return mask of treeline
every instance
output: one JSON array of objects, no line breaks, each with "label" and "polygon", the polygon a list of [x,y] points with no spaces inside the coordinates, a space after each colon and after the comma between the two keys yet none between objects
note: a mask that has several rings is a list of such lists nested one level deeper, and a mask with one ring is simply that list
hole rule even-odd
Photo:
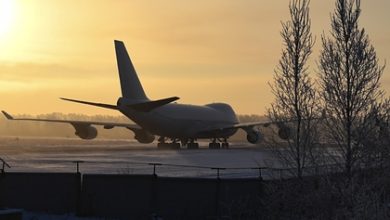
[{"label": "treeline", "polygon": [[[74,135],[75,129],[68,123],[54,123],[42,122],[20,121],[12,121],[8,120],[4,117],[0,116],[0,136],[12,136],[47,137],[54,137],[71,138],[78,137]],[[96,115],[91,116],[82,114],[66,114],[55,112],[57,113],[43,114],[35,116],[29,115],[15,115],[16,118],[36,118],[43,119],[66,120],[94,121],[107,122],[134,123],[124,116]],[[116,128],[108,130],[103,128],[102,126],[95,126],[98,130],[98,134],[97,138],[106,139],[134,139],[134,135],[133,132],[125,128]],[[264,121],[265,117],[254,115],[238,115],[240,122],[249,122]],[[231,138],[232,141],[242,141],[246,140],[246,133],[241,131]]]}]

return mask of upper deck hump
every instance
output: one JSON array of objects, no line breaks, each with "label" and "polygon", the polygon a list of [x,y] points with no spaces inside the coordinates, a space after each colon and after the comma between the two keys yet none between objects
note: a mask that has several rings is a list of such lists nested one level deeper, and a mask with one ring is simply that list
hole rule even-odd
[{"label": "upper deck hump", "polygon": [[213,121],[228,122],[236,123],[238,121],[235,114],[233,110],[229,105],[222,103],[218,103],[203,105],[194,105],[173,103],[162,107],[157,111],[164,116],[176,119],[201,120]]}]

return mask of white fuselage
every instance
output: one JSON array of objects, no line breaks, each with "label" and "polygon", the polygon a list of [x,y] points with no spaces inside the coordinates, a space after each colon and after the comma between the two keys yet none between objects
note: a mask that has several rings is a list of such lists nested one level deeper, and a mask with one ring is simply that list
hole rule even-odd
[{"label": "white fuselage", "polygon": [[119,109],[122,113],[142,127],[144,129],[155,135],[166,137],[177,138],[227,138],[233,135],[238,130],[233,128],[232,129],[218,130],[219,127],[226,127],[233,126],[239,122],[233,110],[228,104],[220,103],[215,103],[202,106],[179,104],[173,103],[162,106],[149,112],[145,112],[135,111],[118,102]]}]

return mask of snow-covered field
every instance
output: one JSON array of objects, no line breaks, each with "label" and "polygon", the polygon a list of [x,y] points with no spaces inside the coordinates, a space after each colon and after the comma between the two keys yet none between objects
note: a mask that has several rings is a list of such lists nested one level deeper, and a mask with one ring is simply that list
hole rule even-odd
[{"label": "snow-covered field", "polygon": [[17,172],[76,172],[76,165],[73,161],[83,161],[80,165],[80,172],[84,174],[87,173],[122,174],[153,174],[153,166],[148,163],[159,163],[163,165],[156,165],[156,174],[160,176],[193,177],[215,177],[217,172],[214,168],[236,168],[232,169],[220,170],[220,175],[225,178],[242,177],[257,177],[259,174],[258,170],[250,168],[269,166],[275,166],[277,162],[269,151],[246,144],[233,144],[231,149],[210,150],[206,148],[207,143],[200,143],[205,147],[197,150],[189,150],[185,149],[177,150],[158,150],[155,144],[145,145],[137,143],[133,141],[115,140],[99,140],[87,141],[76,139],[34,138],[23,138],[9,137],[5,138],[0,138],[0,156],[12,166],[7,170]]}]

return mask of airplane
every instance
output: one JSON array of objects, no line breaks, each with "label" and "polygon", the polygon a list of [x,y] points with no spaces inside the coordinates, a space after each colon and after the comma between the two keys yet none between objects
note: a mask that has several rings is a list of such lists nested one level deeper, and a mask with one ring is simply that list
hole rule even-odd
[{"label": "airplane", "polygon": [[[135,69],[124,44],[122,41],[115,40],[114,42],[122,96],[118,98],[116,105],[110,104],[92,102],[66,98],[61,98],[62,100],[104,108],[118,111],[133,121],[136,124],[124,123],[117,123],[89,121],[63,120],[59,120],[28,118],[15,118],[3,110],[2,112],[8,120],[53,122],[62,123],[69,123],[74,127],[76,136],[87,140],[96,138],[98,134],[97,129],[93,126],[102,126],[106,129],[111,129],[115,127],[123,127],[130,130],[135,134],[134,138],[140,143],[152,143],[159,135],[157,147],[162,148],[177,149],[185,146],[189,149],[195,149],[199,148],[198,139],[210,139],[209,148],[214,149],[229,147],[228,138],[235,134],[238,129],[243,129],[247,134],[247,142],[254,144],[260,143],[263,139],[263,135],[255,127],[262,125],[265,127],[269,126],[270,122],[239,123],[236,115],[233,109],[229,104],[223,103],[215,103],[207,104],[202,106],[176,103],[179,97],[172,97],[156,100],[150,100],[147,96],[140,82]],[[284,126],[279,126],[279,136],[283,139],[288,139],[290,132],[289,128]]]}]

